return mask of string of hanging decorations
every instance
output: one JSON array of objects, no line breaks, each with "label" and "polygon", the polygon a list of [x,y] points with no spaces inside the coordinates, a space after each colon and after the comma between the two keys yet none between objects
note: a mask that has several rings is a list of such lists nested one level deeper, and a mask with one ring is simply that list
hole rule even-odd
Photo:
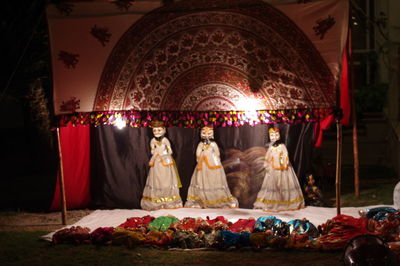
[{"label": "string of hanging decorations", "polygon": [[110,111],[83,113],[64,114],[57,117],[58,126],[65,126],[69,123],[76,125],[91,125],[95,126],[104,125],[112,125],[120,127],[149,127],[151,121],[157,120],[165,122],[166,127],[172,127],[199,128],[207,125],[215,127],[237,127],[245,125],[253,126],[258,124],[295,123],[306,123],[319,121],[332,113],[332,109],[294,109],[292,110],[263,110],[241,111],[130,111]]}]

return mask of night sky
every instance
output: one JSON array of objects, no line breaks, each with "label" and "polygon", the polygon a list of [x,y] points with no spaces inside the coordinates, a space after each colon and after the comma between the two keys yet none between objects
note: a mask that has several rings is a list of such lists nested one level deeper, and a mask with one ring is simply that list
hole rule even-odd
[{"label": "night sky", "polygon": [[[51,99],[50,80],[50,59],[46,18],[44,11],[46,1],[19,0],[3,2],[1,10],[1,45],[3,53],[1,59],[2,68],[0,79],[0,108],[3,120],[0,126],[1,145],[0,154],[0,208],[34,208],[45,209],[51,196],[54,185],[57,165],[53,134],[43,133],[43,121],[38,120],[37,111],[32,106],[31,93],[30,89],[33,82],[39,78],[43,85],[43,94],[47,99]],[[47,103],[48,107],[52,106]]]}]

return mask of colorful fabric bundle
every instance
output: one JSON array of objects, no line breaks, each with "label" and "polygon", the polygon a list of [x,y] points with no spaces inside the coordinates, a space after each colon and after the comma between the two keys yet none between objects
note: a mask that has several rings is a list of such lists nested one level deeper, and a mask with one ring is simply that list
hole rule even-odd
[{"label": "colorful fabric bundle", "polygon": [[144,243],[145,239],[145,234],[139,231],[135,231],[127,230],[121,227],[117,227],[114,231],[112,235],[112,244],[117,245],[125,245],[130,248]]},{"label": "colorful fabric bundle", "polygon": [[118,226],[128,230],[132,230],[137,231],[135,230],[147,231],[147,227],[149,223],[155,219],[154,217],[147,215],[148,216],[140,217],[132,217],[127,219],[126,222],[123,223]]},{"label": "colorful fabric bundle", "polygon": [[270,216],[268,217],[259,217],[254,227],[254,231],[259,232],[267,232],[267,231],[274,235],[279,236],[285,236],[288,234],[289,230],[288,225],[284,222],[282,220],[278,219],[274,216]]},{"label": "colorful fabric bundle", "polygon": [[400,258],[400,241],[396,242],[389,242],[387,243],[389,248]]},{"label": "colorful fabric bundle", "polygon": [[250,238],[250,233],[248,232],[244,232],[240,233],[229,231],[222,231],[221,234],[222,239],[223,243],[222,243],[224,248],[227,248],[233,246],[240,247],[245,246],[249,246],[251,245]]},{"label": "colorful fabric bundle", "polygon": [[90,238],[93,244],[110,244],[112,239],[112,235],[114,231],[114,228],[112,227],[100,227],[98,228],[90,234]]},{"label": "colorful fabric bundle", "polygon": [[254,231],[259,232],[264,232],[267,230],[272,230],[273,226],[275,226],[282,222],[282,220],[278,219],[274,216],[269,216],[267,217],[259,217],[256,222],[254,226]]},{"label": "colorful fabric bundle", "polygon": [[248,218],[250,219],[240,219],[236,222],[231,225],[227,228],[228,231],[240,233],[241,232],[247,232],[252,233],[254,230],[254,226],[256,222],[257,221],[253,218]]},{"label": "colorful fabric bundle", "polygon": [[222,241],[221,231],[213,230],[210,232],[206,233],[203,231],[196,232],[188,231],[179,231],[174,233],[173,238],[173,245],[183,249],[201,248],[206,247],[210,248],[213,247],[218,247],[222,246],[223,240]]},{"label": "colorful fabric bundle", "polygon": [[203,238],[202,240],[201,233],[200,235],[192,231],[178,231],[180,232],[175,232],[173,236],[173,244],[178,247],[184,249],[189,249],[205,247],[205,243]]},{"label": "colorful fabric bundle", "polygon": [[186,217],[169,226],[177,231],[192,232],[204,231],[208,232],[212,230],[208,223],[204,219],[200,218],[194,218]]},{"label": "colorful fabric bundle", "polygon": [[207,233],[203,236],[205,247],[219,247],[221,246],[223,242],[221,232],[223,231],[217,230],[213,230],[209,233]]},{"label": "colorful fabric bundle", "polygon": [[226,218],[222,216],[218,216],[214,219],[209,219],[208,215],[206,220],[213,230],[226,230],[231,224]]},{"label": "colorful fabric bundle", "polygon": [[290,221],[286,224],[289,226],[289,234],[306,234],[307,236],[314,237],[318,237],[319,233],[317,228],[311,223],[307,220],[305,219],[299,220],[301,219],[294,219]]},{"label": "colorful fabric bundle", "polygon": [[216,218],[212,219],[210,219],[207,215],[207,217],[206,221],[211,225],[212,225],[219,222],[227,224],[228,222],[228,220],[223,216],[217,216]]},{"label": "colorful fabric bundle", "polygon": [[148,230],[153,231],[164,231],[169,228],[172,224],[177,222],[179,221],[176,217],[172,216],[161,216],[151,221],[148,226]]},{"label": "colorful fabric bundle", "polygon": [[379,221],[381,221],[387,219],[389,214],[399,212],[399,211],[391,207],[375,207],[377,208],[367,209],[359,211],[360,216],[369,219],[373,219]]},{"label": "colorful fabric bundle", "polygon": [[70,228],[66,228],[58,231],[53,235],[52,239],[52,243],[55,244],[66,243],[75,244],[90,243],[90,229],[85,227],[77,226],[73,226]]},{"label": "colorful fabric bundle", "polygon": [[358,218],[358,219],[350,216],[344,215],[339,215],[327,221],[325,224],[321,225],[321,236],[316,239],[321,248],[325,250],[335,250],[344,248],[348,241],[357,236],[363,234],[368,234],[370,233],[367,228],[367,219],[362,217]]},{"label": "colorful fabric bundle", "polygon": [[388,213],[385,215],[385,219],[380,220],[370,219],[368,221],[368,229],[371,231],[376,235],[387,241],[400,241],[400,212],[395,211],[397,212]]},{"label": "colorful fabric bundle", "polygon": [[267,240],[269,244],[269,247],[277,249],[280,249],[287,248],[288,238],[287,236],[271,235],[267,237]]},{"label": "colorful fabric bundle", "polygon": [[339,215],[329,220],[317,228],[306,219],[293,219],[287,223],[273,216],[261,217],[256,220],[252,218],[248,219],[240,219],[234,223],[229,222],[222,215],[212,219],[193,218],[187,217],[180,220],[172,216],[163,216],[156,218],[149,216],[129,218],[116,228],[110,227],[99,227],[90,234],[90,229],[78,226],[59,230],[53,235],[52,244],[65,243],[79,244],[84,243],[125,245],[131,247],[143,244],[163,246],[168,245],[174,245],[181,248],[220,247],[224,248],[233,247],[251,246],[256,249],[268,247],[275,248],[309,248],[329,250],[342,249],[354,237],[364,234],[372,234],[392,243],[400,242],[400,212],[393,209],[384,207],[364,211],[364,217],[356,218],[345,215]]},{"label": "colorful fabric bundle", "polygon": [[272,235],[272,233],[270,232],[254,232],[256,233],[252,233],[249,238],[251,246],[256,249],[259,249],[269,247],[270,243],[270,238]]},{"label": "colorful fabric bundle", "polygon": [[288,236],[278,236],[273,234],[272,231],[262,232],[252,233],[250,236],[250,242],[252,247],[256,249],[267,248],[267,247],[276,248],[310,248],[315,246],[312,239],[306,234],[302,234],[294,233]]},{"label": "colorful fabric bundle", "polygon": [[301,234],[294,232],[296,233],[291,234],[287,239],[286,248],[302,248],[300,249],[307,248],[311,248],[315,247],[315,241],[312,240],[314,239],[307,234]]},{"label": "colorful fabric bundle", "polygon": [[174,231],[172,230],[167,229],[167,230],[160,231],[152,230],[148,232],[145,236],[145,242],[148,244],[160,246],[168,245],[172,244]]}]

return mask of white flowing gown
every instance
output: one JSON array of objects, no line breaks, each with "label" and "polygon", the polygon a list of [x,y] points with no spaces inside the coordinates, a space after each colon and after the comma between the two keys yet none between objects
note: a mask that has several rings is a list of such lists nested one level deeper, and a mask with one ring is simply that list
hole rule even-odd
[{"label": "white flowing gown", "polygon": [[238,202],[236,198],[232,196],[227,183],[225,172],[221,163],[219,150],[217,145],[213,140],[208,144],[201,142],[199,143],[196,152],[197,164],[191,179],[191,183],[188,192],[187,200],[184,207],[205,208],[233,208],[238,207]]},{"label": "white flowing gown", "polygon": [[273,211],[296,210],[304,207],[304,200],[301,188],[296,175],[289,161],[288,152],[284,144],[280,144],[277,146],[271,146],[268,150],[265,157],[265,162],[266,174],[264,178],[262,186],[257,196],[254,206],[255,209],[263,209],[266,211]]},{"label": "white flowing gown", "polygon": [[141,208],[147,210],[155,210],[165,208],[177,208],[182,207],[182,201],[179,192],[180,183],[178,174],[175,163],[172,157],[172,151],[170,143],[167,138],[163,137],[160,142],[153,138],[150,143],[152,156],[149,163],[150,168],[141,201]]}]

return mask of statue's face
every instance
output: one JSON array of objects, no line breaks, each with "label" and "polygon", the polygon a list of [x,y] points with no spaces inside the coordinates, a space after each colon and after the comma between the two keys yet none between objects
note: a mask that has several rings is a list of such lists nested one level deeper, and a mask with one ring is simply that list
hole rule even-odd
[{"label": "statue's face", "polygon": [[161,137],[165,134],[166,130],[164,127],[154,127],[153,130],[153,135],[156,137]]},{"label": "statue's face", "polygon": [[202,128],[201,130],[200,137],[201,135],[201,139],[212,139],[214,136],[214,131],[212,129],[206,128]]},{"label": "statue's face", "polygon": [[312,185],[312,183],[313,185],[315,181],[313,175],[309,175],[308,178],[308,184]]},{"label": "statue's face", "polygon": [[269,132],[269,137],[271,142],[274,142],[280,139],[280,133],[278,132],[273,131],[275,132]]}]

